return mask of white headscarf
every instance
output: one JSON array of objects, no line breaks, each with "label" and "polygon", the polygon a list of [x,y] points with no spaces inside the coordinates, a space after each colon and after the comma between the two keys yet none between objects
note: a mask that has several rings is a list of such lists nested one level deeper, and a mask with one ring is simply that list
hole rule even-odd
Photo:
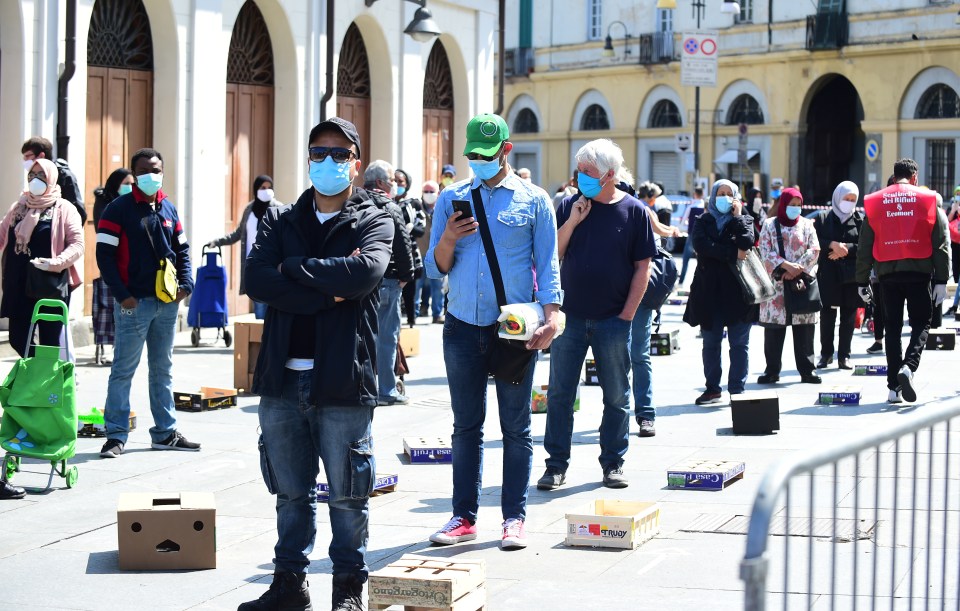
[{"label": "white headscarf", "polygon": [[832,197],[832,208],[835,215],[840,219],[841,223],[845,223],[853,214],[855,207],[848,213],[843,212],[840,207],[840,203],[844,197],[851,193],[856,195],[859,200],[859,189],[857,185],[851,181],[843,181],[836,187]]}]

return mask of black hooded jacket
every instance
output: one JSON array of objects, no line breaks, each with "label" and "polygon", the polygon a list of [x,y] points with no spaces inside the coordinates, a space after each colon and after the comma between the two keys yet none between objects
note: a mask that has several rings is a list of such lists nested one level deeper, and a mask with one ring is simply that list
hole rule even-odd
[{"label": "black hooded jacket", "polygon": [[[295,204],[270,208],[263,217],[257,240],[247,261],[246,290],[251,299],[268,304],[261,347],[254,375],[252,392],[263,396],[280,397],[294,322],[298,316],[312,316],[316,326],[313,376],[310,401],[316,406],[373,406],[377,405],[376,350],[378,287],[387,267],[394,238],[394,222],[369,199],[348,200],[340,214],[326,222],[333,223],[321,245],[309,244],[304,228],[315,213],[314,191],[311,187],[303,193]],[[350,256],[355,249],[361,250],[358,256]],[[320,255],[314,258],[310,253],[319,251]],[[345,298],[337,303],[335,297]]]},{"label": "black hooded jacket", "polygon": [[384,278],[391,279],[396,279],[402,282],[412,282],[415,278],[414,244],[409,233],[406,229],[406,223],[402,210],[395,202],[380,191],[359,189],[355,188],[349,201],[355,202],[363,200],[370,200],[379,208],[387,212],[393,220],[395,229],[392,247],[392,254]]}]

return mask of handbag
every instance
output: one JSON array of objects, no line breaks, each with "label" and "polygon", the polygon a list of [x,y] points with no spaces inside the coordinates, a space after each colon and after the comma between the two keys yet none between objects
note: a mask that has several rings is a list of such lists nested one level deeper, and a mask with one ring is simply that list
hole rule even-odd
[{"label": "handbag", "polygon": [[147,217],[142,218],[142,224],[146,233],[152,249],[159,262],[159,268],[156,273],[155,282],[155,292],[156,296],[161,302],[170,303],[176,300],[179,285],[178,284],[175,266],[173,262],[165,256],[161,257],[158,253],[151,233],[147,221]]},{"label": "handbag", "polygon": [[658,312],[667,301],[677,282],[678,272],[676,263],[671,254],[658,244],[657,253],[651,260],[649,281],[641,302],[644,307]]},{"label": "handbag", "polygon": [[[535,360],[536,352],[526,349],[525,342],[502,338],[495,334],[495,339],[489,350],[487,368],[488,373],[498,380],[518,385],[525,380],[530,367]],[[494,285],[498,306],[503,307],[507,304],[501,272],[479,190],[474,188],[472,194],[480,234]]]},{"label": "handbag", "polygon": [[757,248],[748,249],[746,257],[731,264],[741,287],[742,294],[745,302],[751,305],[756,305],[773,299],[775,295],[775,288],[761,261]]},{"label": "handbag", "polygon": [[[811,314],[819,312],[822,308],[819,285],[815,276],[805,272],[791,280],[783,279],[784,291],[784,304],[786,312],[790,315]],[[778,246],[781,257],[786,259],[783,238],[779,220],[774,221],[777,232]]]},{"label": "handbag", "polygon": [[69,297],[69,270],[63,270],[59,272],[45,271],[28,264],[26,278],[25,295],[32,300],[49,299],[55,299],[66,302]]}]

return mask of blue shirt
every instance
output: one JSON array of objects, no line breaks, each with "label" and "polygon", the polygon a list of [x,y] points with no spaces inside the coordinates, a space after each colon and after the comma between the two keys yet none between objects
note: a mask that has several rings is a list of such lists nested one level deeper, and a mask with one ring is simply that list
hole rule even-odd
[{"label": "blue shirt", "polygon": [[[563,293],[560,287],[556,219],[552,203],[545,191],[510,173],[492,189],[478,179],[452,184],[441,192],[436,203],[429,248],[424,261],[427,277],[437,279],[444,277],[436,264],[435,249],[446,227],[447,220],[453,213],[452,200],[467,200],[474,209],[471,190],[479,186],[481,195],[503,280],[507,303],[528,303],[535,300],[542,305],[562,303]],[[478,229],[475,233],[459,240],[454,249],[453,265],[449,271],[448,313],[462,321],[479,327],[494,324],[500,314],[489,266]],[[534,292],[535,273],[537,288]]]}]

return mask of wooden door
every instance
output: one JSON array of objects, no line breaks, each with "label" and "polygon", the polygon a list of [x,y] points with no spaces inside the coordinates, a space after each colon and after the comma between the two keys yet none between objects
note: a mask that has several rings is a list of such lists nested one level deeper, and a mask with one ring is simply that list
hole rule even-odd
[{"label": "wooden door", "polygon": [[[226,213],[224,234],[234,231],[242,219],[243,211],[255,196],[252,191],[254,178],[260,174],[273,175],[273,139],[274,91],[272,86],[226,83],[226,120],[225,141],[228,172],[226,178]],[[252,312],[250,300],[238,294],[241,266],[246,255],[239,242],[224,249],[224,262],[228,267],[228,305],[231,315]],[[198,255],[197,266],[203,263]],[[253,240],[255,236],[248,236],[248,240]]]},{"label": "wooden door", "polygon": [[85,293],[84,314],[91,314],[92,280],[100,276],[96,261],[96,229],[93,224],[94,189],[105,184],[107,177],[116,169],[129,166],[131,154],[141,148],[152,146],[153,71],[88,66],[84,201],[89,220],[85,229]]},{"label": "wooden door", "polygon": [[370,121],[371,105],[369,97],[360,97],[337,95],[336,115],[354,124],[360,137],[361,147],[361,168],[353,184],[359,187],[363,187],[363,173],[372,159],[370,151]]},{"label": "wooden door", "polygon": [[425,108],[423,112],[424,120],[423,130],[424,172],[424,180],[440,181],[441,172],[444,165],[453,163],[453,155],[451,137],[453,122],[453,111],[449,110]]}]

